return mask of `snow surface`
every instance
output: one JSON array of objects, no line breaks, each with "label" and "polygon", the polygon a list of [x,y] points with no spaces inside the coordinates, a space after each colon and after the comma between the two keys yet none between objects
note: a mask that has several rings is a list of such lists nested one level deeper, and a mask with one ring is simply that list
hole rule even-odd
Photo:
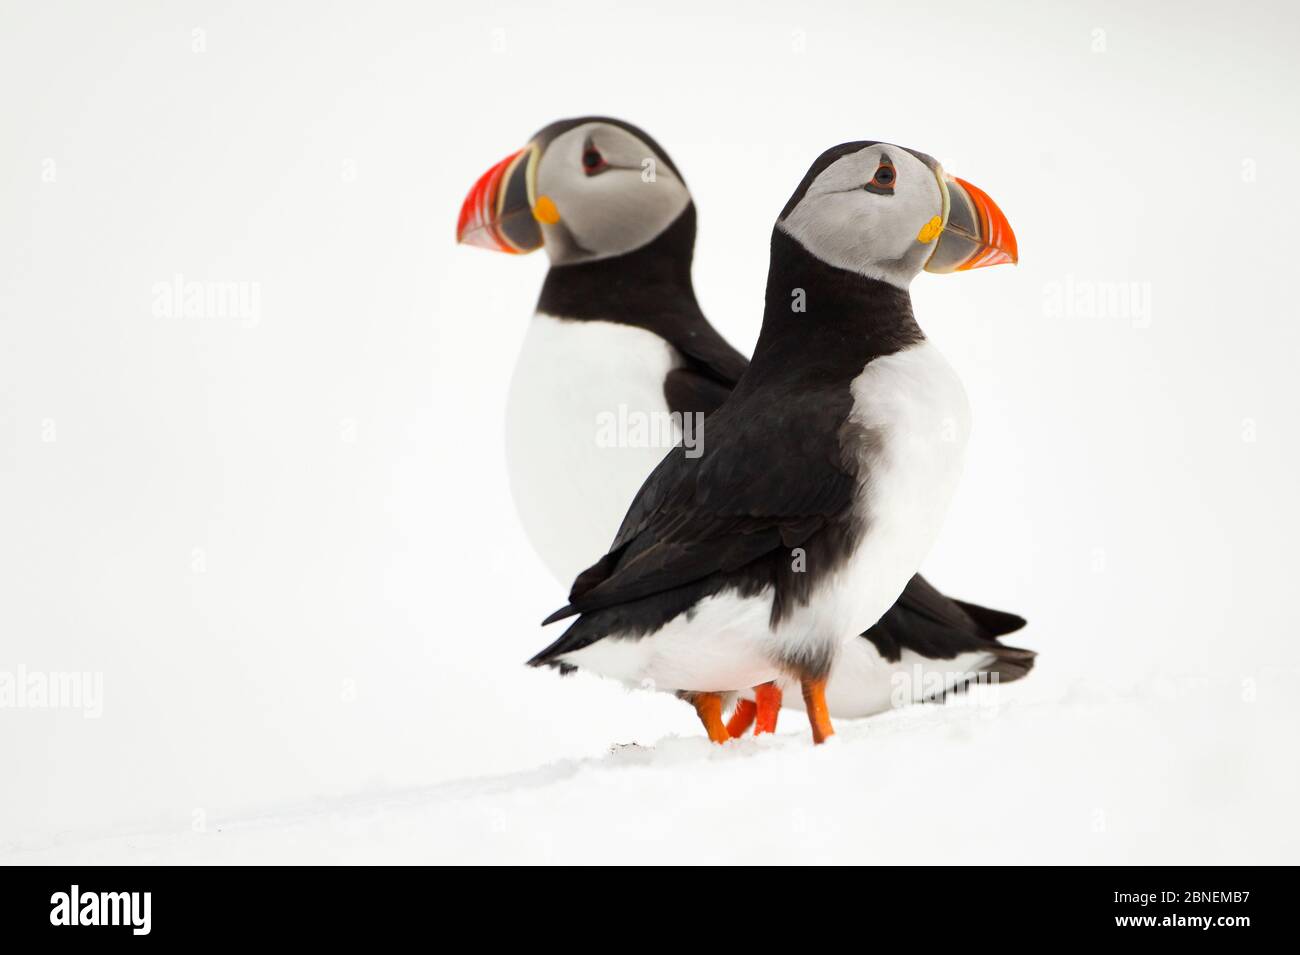
[{"label": "snow surface", "polygon": [[1296,710],[1289,704],[1252,702],[1229,684],[1159,679],[1106,698],[1068,690],[1054,701],[1021,701],[1015,686],[839,725],[839,735],[820,749],[811,745],[799,714],[787,712],[782,734],[716,747],[701,737],[668,737],[651,746],[615,746],[603,757],[556,762],[533,770],[363,798],[338,799],[208,822],[204,833],[185,828],[10,846],[0,858],[11,864],[206,863],[914,863],[1294,863],[1300,843],[1294,825],[1272,827],[1267,820],[1290,820],[1300,793],[1291,738]]}]

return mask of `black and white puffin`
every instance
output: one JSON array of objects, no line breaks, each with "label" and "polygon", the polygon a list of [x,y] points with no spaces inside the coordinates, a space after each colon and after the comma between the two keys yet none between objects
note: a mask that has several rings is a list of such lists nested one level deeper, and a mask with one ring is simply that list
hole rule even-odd
[{"label": "black and white puffin", "polygon": [[[666,452],[663,446],[607,447],[595,439],[598,420],[620,406],[657,414],[710,413],[720,405],[745,371],[748,362],[717,333],[699,310],[691,281],[696,211],[680,173],[664,150],[640,129],[615,119],[590,117],[553,123],[481,177],[464,202],[456,235],[460,241],[516,254],[545,246],[552,262],[511,383],[507,427],[511,487],[529,538],[552,572],[566,583],[610,542],[633,495]],[[916,575],[877,624],[841,653],[826,692],[835,716],[864,716],[889,708],[897,673],[939,675],[943,690],[961,681],[951,676],[997,667],[1008,680],[1027,672],[1033,655],[1000,645],[995,638],[1024,626],[1021,617],[951,600]],[[782,695],[777,685],[759,689],[758,704],[742,699],[730,725],[736,735],[756,719],[756,730],[773,730]],[[978,210],[962,208],[968,226],[979,235]],[[956,238],[947,238],[944,249],[958,267]],[[713,739],[724,738],[715,721],[701,711]],[[695,695],[696,708],[712,709],[713,699]],[[790,694],[786,705],[799,705],[799,694]],[[658,681],[660,689],[689,689]]]},{"label": "black and white puffin", "polygon": [[507,459],[512,494],[528,537],[552,573],[566,586],[609,544],[634,493],[674,442],[624,442],[622,447],[600,440],[599,424],[621,408],[642,415],[713,411],[726,397],[748,363],[704,318],[692,289],[691,266],[695,236],[695,208],[684,181],[665,152],[644,132],[616,119],[588,118],[554,122],[479,179],[462,205],[457,241],[520,254],[544,246],[551,264],[513,372],[507,403]]}]

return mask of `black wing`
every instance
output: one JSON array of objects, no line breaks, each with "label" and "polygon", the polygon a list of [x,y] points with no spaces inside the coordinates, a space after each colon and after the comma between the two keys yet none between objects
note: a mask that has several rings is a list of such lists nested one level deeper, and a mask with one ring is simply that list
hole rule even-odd
[{"label": "black wing", "polygon": [[712,414],[724,402],[748,366],[748,360],[722,337],[695,307],[671,321],[660,322],[655,330],[682,355],[684,364],[670,372],[665,380],[664,389],[669,408],[672,412]]},{"label": "black wing", "polygon": [[680,447],[671,451],[642,486],[608,554],[576,579],[568,606],[549,617],[547,622],[624,603],[746,567],[766,555],[778,556],[772,567],[789,567],[792,547],[808,549],[808,573],[792,574],[799,592],[806,595],[811,579],[830,569],[851,551],[855,527],[852,506],[858,478],[854,463],[842,460],[838,430],[825,422],[845,420],[851,400],[847,393],[822,393],[802,387],[783,394],[768,388],[761,403],[734,400],[718,411],[705,426],[701,455],[692,458]]},{"label": "black wing", "polygon": [[729,396],[732,386],[720,382],[716,379],[689,366],[682,366],[669,371],[664,382],[664,394],[671,412],[681,414],[712,414]]},{"label": "black wing", "polygon": [[1020,678],[1032,669],[1035,652],[999,644],[997,637],[1020,629],[1027,622],[1018,615],[952,600],[919,575],[911,579],[898,600],[875,625],[860,636],[871,641],[883,658],[892,662],[899,661],[903,650],[911,650],[929,659],[951,659],[965,652],[985,652],[994,655],[994,662],[985,669],[998,672],[1003,683]]}]

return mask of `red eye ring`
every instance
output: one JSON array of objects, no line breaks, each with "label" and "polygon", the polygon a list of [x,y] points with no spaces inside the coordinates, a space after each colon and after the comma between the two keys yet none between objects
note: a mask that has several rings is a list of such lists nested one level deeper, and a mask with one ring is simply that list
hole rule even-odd
[{"label": "red eye ring", "polygon": [[583,170],[587,176],[594,175],[608,168],[608,164],[601,153],[594,145],[588,144],[583,151],[581,159]]},{"label": "red eye ring", "polygon": [[894,195],[897,173],[892,162],[886,156],[882,158],[871,180],[863,185],[862,189],[875,195],[889,196]]}]

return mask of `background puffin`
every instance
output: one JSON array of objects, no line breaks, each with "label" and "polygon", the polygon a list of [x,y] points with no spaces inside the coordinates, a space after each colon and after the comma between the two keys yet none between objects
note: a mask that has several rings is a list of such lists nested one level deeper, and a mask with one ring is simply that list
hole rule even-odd
[{"label": "background puffin", "polygon": [[[459,241],[509,253],[525,253],[545,245],[551,264],[513,376],[507,410],[507,450],[512,490],[528,537],[553,573],[566,584],[609,544],[633,496],[666,452],[664,446],[608,447],[596,440],[596,421],[619,407],[658,414],[711,413],[725,400],[749,364],[705,319],[696,300],[690,276],[696,225],[694,204],[677,167],[653,139],[632,125],[609,118],[588,117],[553,123],[480,177],[465,200],[456,232]],[[843,658],[842,675],[833,676],[827,692],[834,715],[863,716],[889,708],[894,676],[901,672],[940,675],[940,693],[962,682],[960,674],[993,668],[1009,680],[1028,672],[1033,654],[1001,646],[995,638],[1025,625],[1021,617],[951,600],[916,575],[884,615]],[[773,730],[782,693],[766,687],[754,702],[742,699],[731,722],[732,733],[742,732],[758,716],[756,731]],[[976,245],[958,246],[955,221],[941,251],[954,259],[970,256]],[[961,205],[955,214],[979,237],[978,211]]]}]

